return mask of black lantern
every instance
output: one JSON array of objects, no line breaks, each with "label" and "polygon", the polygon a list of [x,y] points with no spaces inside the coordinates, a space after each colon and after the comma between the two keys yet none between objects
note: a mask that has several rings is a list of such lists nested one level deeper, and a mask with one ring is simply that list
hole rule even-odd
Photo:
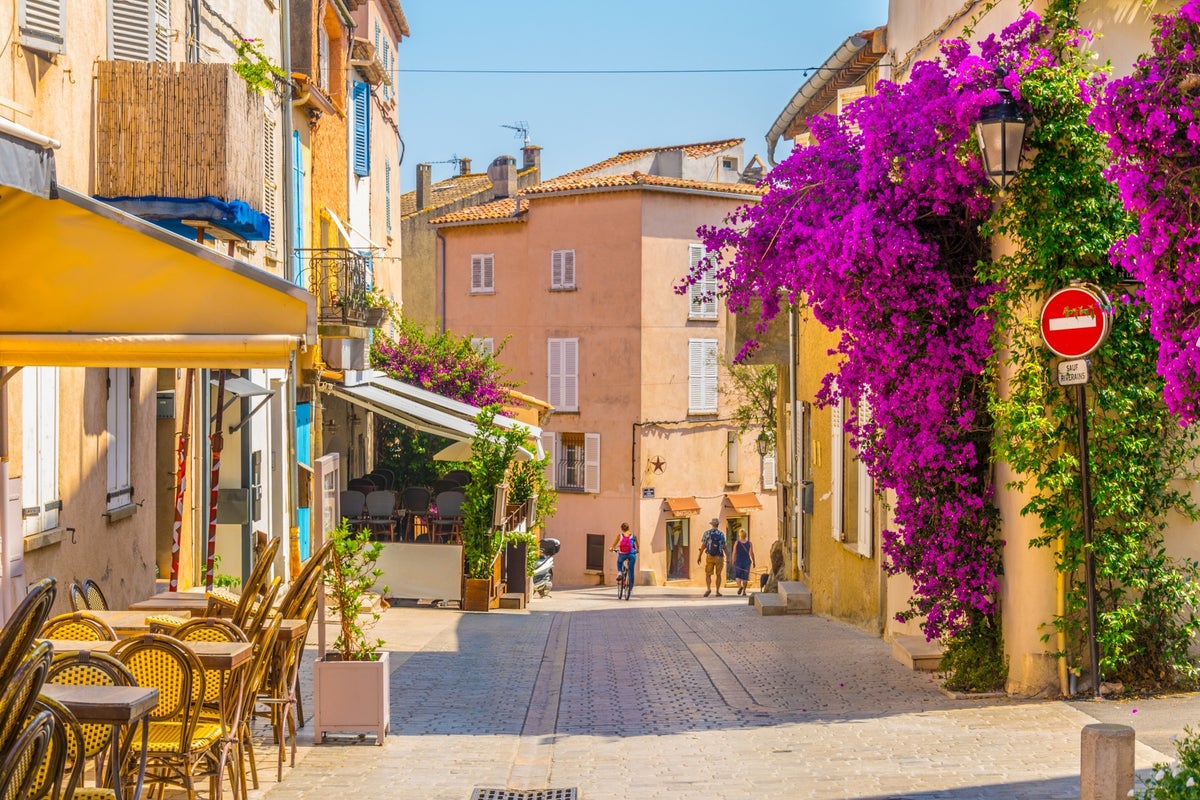
[{"label": "black lantern", "polygon": [[[1009,91],[1001,86],[999,92],[1001,99],[999,103],[985,107],[981,111],[979,120],[975,125],[985,170],[990,180],[1003,191],[1018,173],[1026,133],[1030,120],[1023,115],[1020,108]],[[996,70],[997,77],[1002,79],[1007,71],[1001,68]]]},{"label": "black lantern", "polygon": [[756,450],[760,456],[766,456],[770,451],[771,447],[770,436],[765,430],[760,433],[756,439]]}]

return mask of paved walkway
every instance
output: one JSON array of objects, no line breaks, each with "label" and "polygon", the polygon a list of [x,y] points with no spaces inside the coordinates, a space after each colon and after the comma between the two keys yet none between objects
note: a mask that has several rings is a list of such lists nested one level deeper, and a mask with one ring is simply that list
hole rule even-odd
[{"label": "paved walkway", "polygon": [[930,675],[907,670],[891,658],[890,645],[837,622],[813,616],[761,617],[739,596],[702,598],[697,590],[638,587],[631,602],[618,602],[612,588],[561,590],[523,610],[477,614],[409,605],[388,609],[376,630],[393,652],[391,733],[380,748],[369,739],[311,744],[311,723],[302,734],[298,762],[277,785],[269,749],[258,750],[263,782],[258,794],[270,800],[388,797],[467,800],[476,787],[517,790],[577,788],[580,800],[643,798],[713,800],[769,797],[880,800],[1077,800],[1080,728],[1095,721],[1120,722],[1138,729],[1137,766],[1143,770],[1172,750],[1169,736],[1200,720],[1200,694],[1133,702],[1069,703],[1048,701],[954,700],[943,695]]}]

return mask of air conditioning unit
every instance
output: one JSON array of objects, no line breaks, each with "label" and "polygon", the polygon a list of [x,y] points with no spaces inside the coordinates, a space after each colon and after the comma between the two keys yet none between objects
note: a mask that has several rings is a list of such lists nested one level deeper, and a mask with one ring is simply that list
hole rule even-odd
[{"label": "air conditioning unit", "polygon": [[327,338],[322,340],[322,358],[329,367],[340,370],[363,370],[367,368],[366,339],[339,339]]}]

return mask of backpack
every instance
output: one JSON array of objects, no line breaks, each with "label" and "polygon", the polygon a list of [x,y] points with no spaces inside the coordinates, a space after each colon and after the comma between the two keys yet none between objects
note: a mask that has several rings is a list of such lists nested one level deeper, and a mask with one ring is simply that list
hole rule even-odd
[{"label": "backpack", "polygon": [[631,536],[622,536],[619,540],[618,549],[620,553],[631,553],[633,550],[633,537]]},{"label": "backpack", "polygon": [[723,555],[725,540],[724,534],[717,530],[709,531],[706,543],[706,551],[709,556],[719,557]]}]

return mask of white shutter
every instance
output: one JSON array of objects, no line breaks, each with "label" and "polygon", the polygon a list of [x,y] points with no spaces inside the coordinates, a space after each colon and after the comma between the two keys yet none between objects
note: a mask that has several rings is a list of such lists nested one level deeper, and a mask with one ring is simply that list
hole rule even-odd
[{"label": "white shutter", "polygon": [[563,344],[563,406],[564,410],[578,411],[579,406],[578,397],[578,339],[564,339]]},{"label": "white shutter", "polygon": [[551,289],[573,289],[575,285],[575,252],[572,248],[567,250],[554,250],[551,254]]},{"label": "white shutter", "polygon": [[278,192],[277,171],[277,145],[276,136],[277,122],[269,115],[264,115],[264,151],[263,158],[264,180],[263,212],[269,219],[269,236],[267,244],[268,249],[273,252],[277,250],[278,244],[277,196]]},{"label": "white shutter", "polygon": [[494,291],[495,286],[494,277],[494,256],[488,253],[483,260],[483,289],[486,291]]},{"label": "white shutter", "polygon": [[830,453],[831,495],[831,532],[834,539],[841,542],[844,538],[843,507],[843,482],[844,455],[843,440],[844,436],[843,423],[843,401],[836,393],[835,384],[835,399],[831,408]]},{"label": "white shutter", "polygon": [[473,337],[471,340],[472,349],[483,355],[493,356],[495,352],[493,337]]},{"label": "white shutter", "polygon": [[547,400],[553,409],[560,409],[563,404],[562,377],[562,339],[548,339],[547,374],[548,378],[547,391]]},{"label": "white shutter", "polygon": [[112,510],[130,504],[132,500],[131,471],[131,394],[132,390],[130,369],[126,368],[109,368],[107,378],[107,425],[106,429],[107,451],[106,455],[108,480],[107,509]]},{"label": "white shutter", "polygon": [[471,289],[472,293],[490,292],[494,290],[494,254],[478,254],[471,257]]},{"label": "white shutter", "polygon": [[138,61],[148,62],[155,60],[155,52],[157,36],[157,13],[151,0],[110,0],[109,56],[115,60]]},{"label": "white shutter", "polygon": [[689,413],[712,413],[717,411],[717,339],[689,339],[689,392],[688,401]]},{"label": "white shutter", "polygon": [[563,275],[562,273],[563,288],[567,289],[571,289],[575,288],[575,249],[563,251]]},{"label": "white shutter", "polygon": [[[864,461],[856,457],[858,476],[858,493],[857,504],[858,514],[857,537],[857,552],[866,557],[874,557],[874,498],[873,483]],[[860,429],[871,421],[871,409],[866,400],[860,400],[858,407],[858,422]]]},{"label": "white shutter", "polygon": [[154,60],[161,62],[170,62],[170,38],[171,34],[170,19],[170,0],[155,0]]},{"label": "white shutter", "polygon": [[57,527],[59,515],[58,478],[59,371],[53,367],[26,368],[23,375],[22,500],[23,532],[29,534]]},{"label": "white shutter", "polygon": [[584,458],[585,462],[584,491],[590,493],[600,493],[600,433],[585,433]]},{"label": "white shutter", "polygon": [[[717,319],[718,311],[716,294],[717,290],[716,274],[715,267],[706,266],[700,279],[689,285],[688,295],[689,299],[689,318],[696,319]],[[705,248],[699,244],[689,244],[689,275],[695,274],[697,268],[705,258]]]},{"label": "white shutter", "polygon": [[731,431],[727,433],[726,451],[727,463],[727,477],[726,484],[731,485],[740,484],[739,454],[739,438],[736,432]]},{"label": "white shutter", "polygon": [[18,10],[19,41],[22,46],[45,53],[64,53],[65,31],[65,13],[62,0],[19,0]]},{"label": "white shutter", "polygon": [[546,461],[545,474],[547,485],[553,488],[557,488],[557,483],[555,471],[556,467],[558,454],[557,450],[558,436],[556,433],[552,432],[543,431],[541,435],[542,448],[545,454]]},{"label": "white shutter", "polygon": [[482,283],[482,270],[483,256],[474,254],[471,258],[471,271],[470,284],[472,292],[476,292],[481,291]]},{"label": "white shutter", "polygon": [[762,468],[761,485],[764,490],[768,490],[775,489],[777,480],[776,460],[776,456],[772,455],[762,457]]}]

